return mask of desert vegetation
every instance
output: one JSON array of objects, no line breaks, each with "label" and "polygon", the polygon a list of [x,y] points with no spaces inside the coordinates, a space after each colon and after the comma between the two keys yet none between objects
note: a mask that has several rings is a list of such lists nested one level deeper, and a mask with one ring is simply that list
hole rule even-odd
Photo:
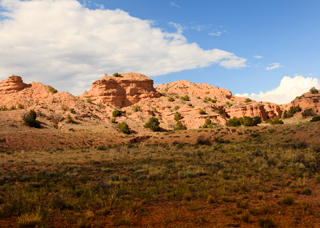
[{"label": "desert vegetation", "polygon": [[187,134],[196,134],[191,131],[171,133],[165,136],[181,136],[173,143],[162,143],[160,139],[152,139],[142,144],[119,144],[67,149],[56,149],[29,151],[25,154],[15,151],[3,151],[0,169],[0,221],[3,226],[32,227],[40,226],[83,227],[117,226],[124,227],[131,226],[172,227],[177,226],[200,227],[224,226],[241,227],[290,227],[294,226],[307,227],[319,223],[320,203],[317,198],[320,181],[319,144],[291,140],[293,130],[316,128],[320,125],[316,122],[290,127],[244,127],[240,131],[244,134],[237,140],[227,140],[222,132],[216,129],[199,135],[196,143],[184,143],[181,137]]}]

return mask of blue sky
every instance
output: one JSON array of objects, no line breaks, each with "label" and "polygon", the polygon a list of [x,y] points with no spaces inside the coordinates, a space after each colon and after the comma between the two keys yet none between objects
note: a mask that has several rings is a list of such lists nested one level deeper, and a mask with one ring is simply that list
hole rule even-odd
[{"label": "blue sky", "polygon": [[[170,1],[160,0],[102,0],[38,1],[0,0],[2,14],[0,18],[0,37],[6,41],[0,47],[0,58],[5,59],[0,66],[0,81],[12,74],[20,75],[26,80],[40,81],[54,86],[61,90],[79,94],[90,88],[91,82],[103,76],[102,72],[111,74],[115,72],[139,71],[154,79],[155,85],[183,79],[198,83],[206,83],[228,89],[234,94],[246,96],[258,100],[263,100],[280,103],[287,103],[296,96],[308,91],[313,85],[319,89],[320,17],[319,12],[320,2],[311,0],[303,1],[284,0],[280,1],[232,0],[203,0],[199,1],[183,0]],[[28,55],[27,61],[19,56]]]}]

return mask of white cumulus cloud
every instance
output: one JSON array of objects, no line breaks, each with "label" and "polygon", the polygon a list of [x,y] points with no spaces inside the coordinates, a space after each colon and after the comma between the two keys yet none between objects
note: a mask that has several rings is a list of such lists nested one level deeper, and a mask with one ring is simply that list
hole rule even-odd
[{"label": "white cumulus cloud", "polygon": [[292,78],[288,76],[284,76],[281,81],[279,86],[275,89],[265,92],[264,94],[261,90],[259,94],[254,94],[253,92],[250,96],[248,93],[240,94],[236,94],[236,96],[247,97],[257,101],[266,101],[279,104],[285,104],[291,102],[296,96],[300,96],[304,93],[308,92],[312,86],[313,87],[320,88],[320,85],[318,79],[309,77],[306,78],[301,75],[300,76],[296,76]]},{"label": "white cumulus cloud", "polygon": [[270,65],[270,67],[266,67],[266,70],[272,70],[283,66],[280,65],[280,63],[272,63],[268,65]]},{"label": "white cumulus cloud", "polygon": [[252,57],[259,59],[264,57],[262,56],[260,56],[256,55]]},{"label": "white cumulus cloud", "polygon": [[125,72],[138,72],[150,76],[162,75],[183,70],[200,68],[209,66],[217,63],[226,68],[237,68],[246,66],[246,59],[239,57],[232,53],[217,49],[204,50],[196,43],[189,43],[180,30],[175,33],[170,33],[154,26],[152,21],[136,18],[121,10],[109,10],[103,8],[92,10],[85,7],[75,0],[31,0],[27,1],[17,0],[0,0],[0,38],[0,80],[4,80],[11,74],[21,75],[26,82],[37,81],[54,86],[61,91],[66,91],[76,94],[80,94],[91,87],[91,82],[102,77],[104,73]]}]

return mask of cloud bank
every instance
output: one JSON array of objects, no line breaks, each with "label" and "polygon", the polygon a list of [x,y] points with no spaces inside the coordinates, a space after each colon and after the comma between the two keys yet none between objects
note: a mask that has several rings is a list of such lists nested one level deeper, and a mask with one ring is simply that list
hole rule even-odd
[{"label": "cloud bank", "polygon": [[180,30],[176,33],[170,33],[159,28],[153,27],[153,22],[133,17],[121,10],[96,9],[92,10],[85,7],[75,0],[33,0],[29,1],[11,0],[0,0],[0,19],[0,35],[1,39],[0,46],[0,81],[5,79],[12,74],[21,75],[26,82],[39,81],[56,87],[61,91],[66,91],[76,94],[80,94],[91,87],[92,81],[101,78],[104,73],[111,74],[115,72],[138,72],[150,76],[156,76],[184,70],[206,67],[215,64],[228,68],[246,67],[246,59],[237,56],[232,53],[217,49],[205,50],[195,43],[189,43]]},{"label": "cloud bank", "polygon": [[309,77],[306,78],[301,75],[293,78],[291,78],[288,76],[284,76],[281,81],[279,86],[275,89],[268,91],[264,93],[260,91],[260,92],[261,93],[257,94],[252,93],[250,96],[248,93],[240,94],[236,94],[236,96],[247,97],[253,99],[257,101],[266,101],[279,104],[285,104],[290,102],[297,96],[299,96],[309,91],[311,87],[313,87],[320,88],[320,85],[317,78],[313,78]]}]

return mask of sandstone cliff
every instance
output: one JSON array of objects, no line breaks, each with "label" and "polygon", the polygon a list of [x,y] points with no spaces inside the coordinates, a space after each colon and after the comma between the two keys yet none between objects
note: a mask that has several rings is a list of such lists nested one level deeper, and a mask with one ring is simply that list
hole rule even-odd
[{"label": "sandstone cliff", "polygon": [[161,95],[154,89],[152,80],[144,75],[136,73],[123,73],[120,77],[106,76],[92,83],[92,87],[89,91],[85,93],[80,96],[82,99],[86,99],[90,98],[93,103],[111,104],[117,107],[123,107],[132,105],[138,102],[142,99],[149,98],[157,98]]}]

